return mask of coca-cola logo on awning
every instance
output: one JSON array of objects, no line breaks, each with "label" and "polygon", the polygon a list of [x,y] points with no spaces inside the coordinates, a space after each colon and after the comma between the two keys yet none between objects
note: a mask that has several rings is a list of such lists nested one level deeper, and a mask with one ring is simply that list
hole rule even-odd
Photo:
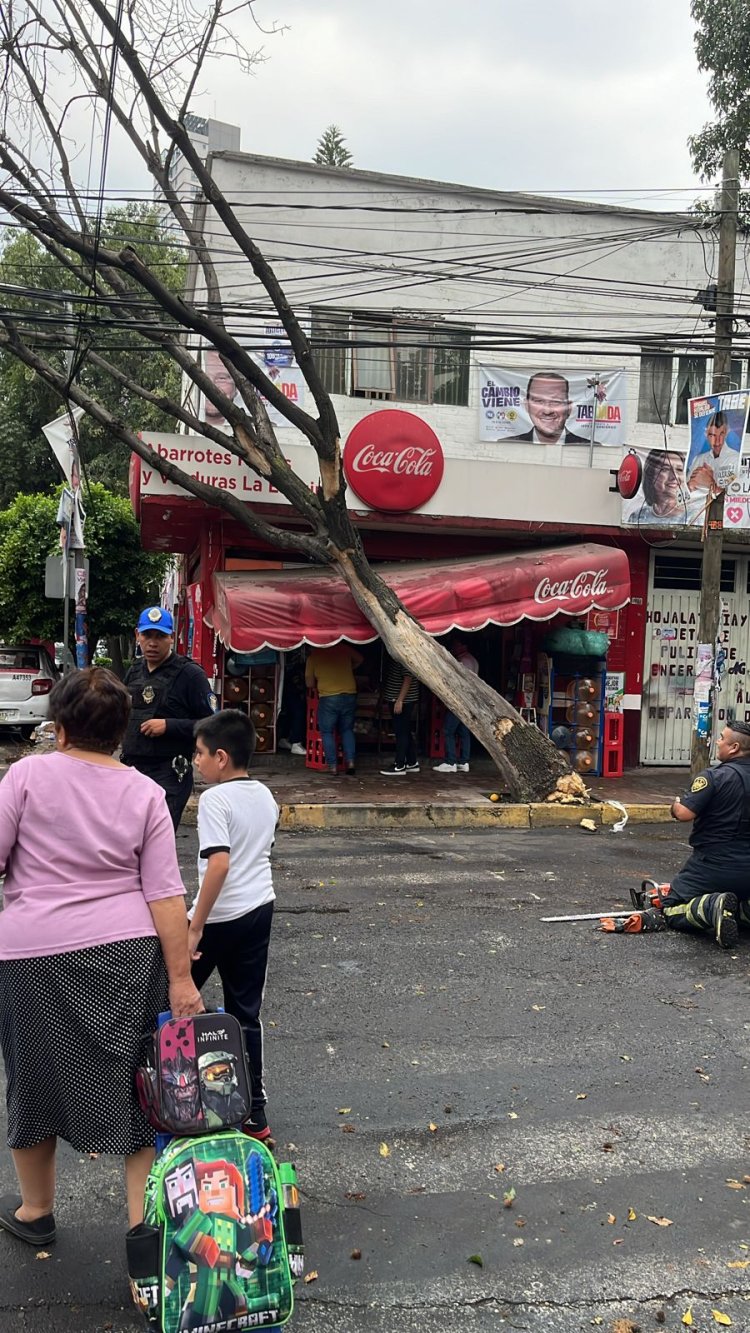
[{"label": "coca-cola logo on awning", "polygon": [[361,420],[351,431],[343,451],[344,473],[349,486],[361,500],[374,509],[401,512],[410,511],[421,507],[435,494],[443,477],[444,458],[439,439],[429,425],[415,414],[395,409],[388,409],[371,414]]},{"label": "coca-cola logo on awning", "polygon": [[589,570],[581,571],[571,578],[554,582],[545,576],[538,584],[534,593],[534,600],[539,603],[556,601],[588,600],[608,595],[607,569],[600,569],[595,571]]}]

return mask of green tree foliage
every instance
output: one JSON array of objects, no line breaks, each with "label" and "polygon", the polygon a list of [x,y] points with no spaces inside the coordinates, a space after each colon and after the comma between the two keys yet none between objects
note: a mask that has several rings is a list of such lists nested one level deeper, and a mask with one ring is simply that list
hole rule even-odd
[{"label": "green tree foliage", "polygon": [[[140,609],[156,597],[169,557],[143,551],[140,545],[139,528],[128,501],[97,483],[92,485],[86,499],[86,553],[90,562],[89,615],[89,642],[92,646],[98,638],[116,636],[131,631]],[[0,637],[7,641],[37,637],[59,642],[62,636],[62,602],[44,597],[45,558],[60,553],[56,521],[59,493],[55,494],[20,494],[0,514]]]},{"label": "green tree foliage", "polygon": [[313,160],[316,164],[344,168],[351,167],[353,159],[352,155],[346,146],[346,142],[340,130],[335,124],[331,124],[325,130],[319,140]]},{"label": "green tree foliage", "polygon": [[[59,471],[40,428],[62,412],[61,400],[41,379],[8,353],[0,353],[0,508],[8,505],[19,491],[34,492],[59,481]],[[162,393],[180,399],[180,372],[173,359],[150,346],[146,351],[130,330],[115,326],[103,304],[94,323],[94,331],[81,346],[83,358],[78,374],[80,385],[136,430],[173,430],[175,422],[156,407],[129,392],[85,359],[87,345],[104,352],[118,369],[153,393]],[[1,243],[0,282],[28,294],[20,303],[15,296],[14,307],[21,306],[36,317],[43,313],[59,322],[65,293],[72,293],[71,316],[74,327],[78,312],[85,309],[88,323],[92,318],[92,304],[84,305],[86,294],[59,262],[28,234],[7,229]],[[117,247],[130,243],[172,291],[182,293],[186,267],[184,252],[163,233],[153,205],[133,204],[107,211],[102,228],[102,244]],[[81,422],[81,451],[88,479],[101,482],[117,494],[126,495],[128,460],[119,446],[113,445],[104,428],[87,416]],[[61,370],[64,364],[62,351],[49,350],[50,359]],[[56,293],[58,300],[51,300],[45,293]],[[141,290],[132,282],[134,293]]]},{"label": "green tree foliage", "polygon": [[740,174],[742,179],[750,179],[750,61],[747,54],[750,49],[750,7],[745,0],[692,0],[691,13],[696,25],[695,46],[699,68],[708,73],[708,94],[717,118],[706,124],[700,132],[688,140],[694,167],[704,179],[714,179],[720,175],[724,153],[727,149],[736,148],[740,150]]}]

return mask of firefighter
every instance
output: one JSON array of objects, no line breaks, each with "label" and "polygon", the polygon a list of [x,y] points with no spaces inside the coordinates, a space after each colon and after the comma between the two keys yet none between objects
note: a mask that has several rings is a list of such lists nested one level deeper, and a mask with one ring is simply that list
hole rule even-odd
[{"label": "firefighter", "polygon": [[169,811],[176,831],[193,786],[192,765],[194,724],[217,710],[217,701],[206,676],[199,664],[174,652],[174,624],[172,614],[163,607],[147,607],[140,615],[136,629],[136,638],[142,654],[127,672],[125,682],[131,694],[132,710],[122,749],[122,761],[153,779],[165,792]]},{"label": "firefighter", "polygon": [[696,776],[688,792],[673,801],[670,812],[676,821],[694,822],[689,840],[693,850],[691,856],[673,880],[668,895],[662,902],[667,926],[680,930],[710,931],[721,948],[734,948],[738,941],[738,922],[750,926],[750,724],[735,720],[724,727],[717,745],[718,767],[706,769]]}]

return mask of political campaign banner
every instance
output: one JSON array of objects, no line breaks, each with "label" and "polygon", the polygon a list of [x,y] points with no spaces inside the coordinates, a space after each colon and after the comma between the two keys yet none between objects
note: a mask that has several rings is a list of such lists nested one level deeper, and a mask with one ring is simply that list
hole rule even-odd
[{"label": "political campaign banner", "polygon": [[[290,402],[304,409],[305,403],[305,381],[282,325],[270,321],[253,332],[252,339],[245,334],[235,336],[259,367]],[[208,348],[203,354],[203,368],[219,389],[234,401],[240,403],[241,399],[231,375],[226,369],[217,351]],[[204,415],[207,423],[227,433],[230,429],[222,413],[202,394],[199,415]],[[264,402],[272,425],[277,427],[293,428],[287,418],[264,398]]]},{"label": "political campaign banner", "polygon": [[479,365],[480,411],[480,440],[504,443],[556,444],[590,446],[593,428],[595,446],[622,446],[626,444],[626,372],[622,368],[610,370],[542,370],[532,367],[522,369]]},{"label": "political campaign banner", "polygon": [[632,498],[623,498],[622,525],[655,528],[687,526],[701,526],[710,500],[710,493],[699,489],[691,490],[687,482],[685,452],[672,448],[659,447],[635,450],[641,461],[642,472],[640,486]]},{"label": "political campaign banner", "polygon": [[738,481],[750,399],[750,391],[744,390],[703,396],[688,400],[688,413],[690,439],[685,468],[687,484],[691,492],[702,491],[713,496],[728,489],[729,484]]}]

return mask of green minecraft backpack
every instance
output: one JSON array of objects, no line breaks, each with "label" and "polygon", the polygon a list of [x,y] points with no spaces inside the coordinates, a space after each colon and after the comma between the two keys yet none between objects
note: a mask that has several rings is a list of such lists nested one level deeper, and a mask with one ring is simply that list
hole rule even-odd
[{"label": "green minecraft backpack", "polygon": [[172,1140],[155,1161],[146,1185],[144,1221],[127,1235],[128,1268],[133,1296],[149,1327],[161,1333],[229,1333],[238,1330],[279,1327],[288,1321],[293,1309],[293,1285],[304,1269],[296,1170],[290,1163],[278,1164],[263,1144],[237,1130],[228,1129],[198,1137]]}]

